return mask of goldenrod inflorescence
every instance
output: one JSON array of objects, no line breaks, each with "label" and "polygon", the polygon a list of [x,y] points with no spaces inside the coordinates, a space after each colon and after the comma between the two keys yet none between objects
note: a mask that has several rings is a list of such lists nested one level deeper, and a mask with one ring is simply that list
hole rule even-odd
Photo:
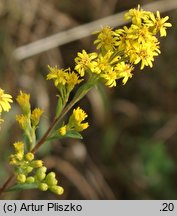
[{"label": "goldenrod inflorescence", "polygon": [[34,146],[36,143],[35,132],[40,120],[41,116],[42,115],[44,111],[42,109],[38,108],[36,108],[32,111],[31,112],[30,95],[20,91],[20,92],[16,99],[22,111],[22,114],[18,115],[16,115],[16,119],[20,126],[24,132],[29,143],[28,151],[29,150],[31,150]]},{"label": "goldenrod inflorescence", "polygon": [[[80,132],[88,128],[89,124],[85,121],[88,116],[84,110],[79,107],[73,109],[71,114],[66,121],[67,123],[61,121],[65,114],[73,108],[75,104],[85,96],[89,90],[102,81],[107,87],[115,87],[118,80],[122,80],[124,86],[133,75],[133,71],[136,65],[140,64],[141,71],[146,66],[153,67],[154,58],[160,54],[160,44],[158,36],[163,37],[167,35],[166,31],[167,27],[171,27],[171,24],[167,22],[168,16],[161,18],[159,11],[155,14],[149,11],[145,11],[138,6],[138,8],[130,9],[125,15],[125,19],[132,21],[129,27],[125,26],[121,28],[113,30],[111,27],[107,26],[96,32],[97,37],[94,42],[97,51],[89,53],[84,50],[78,52],[75,60],[75,65],[73,71],[69,68],[65,69],[60,69],[56,66],[52,67],[48,66],[49,72],[46,79],[53,81],[58,93],[58,101],[54,120],[48,130],[40,140],[36,143],[36,130],[39,125],[40,118],[44,111],[38,108],[31,110],[30,95],[21,91],[16,99],[23,113],[15,116],[17,121],[24,132],[25,138],[23,142],[18,142],[14,143],[15,153],[10,155],[9,159],[9,163],[14,166],[14,170],[16,175],[17,186],[25,186],[19,188],[25,188],[28,184],[43,191],[49,190],[59,195],[63,193],[64,189],[59,185],[54,172],[47,173],[47,168],[43,165],[43,161],[35,159],[34,153],[36,149],[46,141],[64,137],[81,138]],[[1,115],[2,111],[8,112],[11,107],[12,98],[9,94],[5,94],[0,87],[0,123],[2,122]],[[72,100],[68,103],[70,93],[80,84],[76,91]]]},{"label": "goldenrod inflorescence", "polygon": [[116,80],[121,79],[124,85],[132,76],[132,72],[135,64],[141,63],[140,69],[142,69],[146,66],[153,66],[154,57],[160,54],[159,44],[160,43],[156,35],[160,32],[160,37],[166,36],[166,28],[171,26],[171,24],[166,22],[169,18],[167,15],[165,18],[160,18],[160,14],[158,10],[155,16],[153,12],[145,11],[138,6],[138,8],[129,10],[125,15],[125,19],[133,21],[130,27],[125,26],[122,28],[114,30],[109,27],[104,27],[101,31],[97,32],[98,36],[94,43],[97,45],[98,53],[88,53],[84,50],[78,54],[78,55],[75,59],[76,64],[75,69],[82,77],[87,73],[97,74],[98,79],[102,80],[108,87],[112,87],[116,86]]},{"label": "goldenrod inflorescence", "polygon": [[72,114],[69,119],[69,122],[65,125],[60,128],[59,129],[59,135],[60,133],[63,137],[68,131],[75,131],[80,132],[88,128],[89,125],[88,122],[84,122],[83,124],[83,121],[89,116],[79,107],[76,109],[74,109]]}]

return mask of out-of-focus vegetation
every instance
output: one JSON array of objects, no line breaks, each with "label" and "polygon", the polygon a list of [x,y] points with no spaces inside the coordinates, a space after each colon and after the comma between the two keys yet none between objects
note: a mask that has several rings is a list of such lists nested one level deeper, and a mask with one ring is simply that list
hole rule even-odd
[{"label": "out-of-focus vegetation", "polygon": [[[80,141],[67,139],[44,145],[37,156],[44,159],[46,166],[56,172],[61,185],[66,189],[62,199],[177,199],[177,94],[177,38],[177,14],[175,10],[163,15],[169,15],[173,26],[169,31],[167,37],[161,41],[161,48],[162,54],[155,60],[153,68],[140,71],[136,69],[133,77],[124,87],[121,83],[115,89],[109,89],[101,85],[96,89],[92,90],[79,104],[89,113],[90,128],[83,133],[84,139]],[[32,102],[34,107],[38,106],[44,109],[45,113],[38,130],[39,137],[45,132],[55,112],[56,98],[57,93],[51,83],[45,81],[47,70],[47,65],[57,65],[62,68],[73,67],[73,61],[77,52],[83,49],[93,51],[93,36],[64,45],[21,61],[15,60],[12,54],[15,48],[56,33],[132,7],[136,7],[138,3],[146,3],[150,1],[136,1],[96,0],[82,1],[70,0],[52,1],[40,0],[12,0],[0,0],[0,86],[15,98],[20,89],[31,94]],[[22,138],[21,132],[15,121],[15,114],[19,113],[18,107],[14,102],[12,110],[4,116],[5,122],[2,126],[0,138],[0,178],[1,184],[6,180],[10,172],[7,160],[8,156],[12,150],[12,143]],[[32,190],[27,193],[25,191],[21,192],[7,193],[3,198],[8,199],[59,199],[54,194]]]}]

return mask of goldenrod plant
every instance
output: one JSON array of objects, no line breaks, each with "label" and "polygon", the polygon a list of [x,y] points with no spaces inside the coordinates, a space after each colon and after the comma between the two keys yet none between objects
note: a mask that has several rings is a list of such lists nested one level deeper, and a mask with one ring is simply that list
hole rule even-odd
[{"label": "goldenrod plant", "polygon": [[[61,139],[66,137],[82,139],[81,132],[89,127],[87,120],[88,116],[82,108],[78,107],[73,110],[73,106],[85,96],[89,90],[96,86],[100,81],[110,88],[115,87],[120,79],[124,86],[133,75],[133,70],[138,63],[141,70],[146,66],[153,67],[154,58],[160,54],[160,46],[159,37],[165,37],[167,27],[171,27],[171,24],[167,22],[168,16],[161,18],[159,11],[155,13],[143,10],[139,5],[138,8],[129,10],[125,15],[125,20],[131,20],[131,24],[115,30],[108,26],[104,27],[99,31],[94,33],[97,37],[94,43],[96,46],[96,52],[87,53],[85,50],[78,52],[75,60],[75,65],[74,69],[69,68],[65,69],[56,67],[48,66],[49,72],[46,79],[52,80],[58,92],[57,97],[58,100],[55,117],[45,134],[38,140],[36,138],[36,131],[39,126],[40,119],[44,111],[39,108],[31,109],[30,99],[30,95],[21,90],[16,100],[21,109],[21,114],[17,115],[16,119],[20,127],[24,133],[24,139],[13,143],[14,151],[9,157],[9,163],[13,168],[13,174],[9,177],[0,190],[0,194],[6,191],[21,190],[38,188],[43,191],[49,190],[59,196],[65,192],[60,181],[59,184],[54,172],[48,172],[46,167],[43,161],[35,158],[35,154],[46,141],[50,141],[54,139]],[[7,112],[11,109],[12,97],[0,88],[0,119],[1,127],[3,120],[3,112]],[[63,117],[71,110],[71,114],[66,122],[63,121]],[[73,100],[70,99],[71,91],[74,95]],[[15,184],[11,185],[12,180],[15,180]]]}]

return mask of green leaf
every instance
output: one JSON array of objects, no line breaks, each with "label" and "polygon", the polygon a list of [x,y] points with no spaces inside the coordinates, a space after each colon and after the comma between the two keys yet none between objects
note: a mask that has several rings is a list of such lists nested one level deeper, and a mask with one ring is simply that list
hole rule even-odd
[{"label": "green leaf", "polygon": [[72,131],[68,131],[65,136],[66,137],[79,139],[83,139],[82,135],[78,132],[76,131],[70,130]]},{"label": "green leaf", "polygon": [[6,192],[16,191],[23,190],[35,189],[38,188],[37,184],[35,183],[25,183],[23,184],[17,184],[13,186],[6,190]]},{"label": "green leaf", "polygon": [[71,131],[66,131],[68,132],[64,135],[63,136],[58,133],[58,131],[55,131],[52,136],[47,139],[47,141],[51,140],[50,141],[55,139],[68,138],[83,139],[82,135],[78,132],[73,130],[69,130]]}]

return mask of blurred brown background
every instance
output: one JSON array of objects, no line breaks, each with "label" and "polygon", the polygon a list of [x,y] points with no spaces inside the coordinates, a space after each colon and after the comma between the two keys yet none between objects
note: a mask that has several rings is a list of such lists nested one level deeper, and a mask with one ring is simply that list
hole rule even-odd
[{"label": "blurred brown background", "polygon": [[[63,196],[59,197],[49,192],[41,192],[36,190],[8,193],[3,197],[7,199],[177,199],[177,70],[177,9],[163,13],[163,16],[169,15],[173,26],[169,31],[167,37],[161,39],[161,48],[162,54],[155,60],[153,69],[146,68],[142,71],[136,68],[133,78],[124,86],[120,83],[115,89],[109,89],[101,85],[96,89],[92,90],[78,105],[85,109],[89,116],[90,127],[83,134],[84,140],[62,140],[53,142],[42,147],[37,157],[43,158],[47,167],[56,172],[61,185],[66,189]],[[95,49],[93,45],[94,36],[85,37],[27,58],[19,59],[15,58],[14,51],[17,48],[35,41],[72,28],[137,6],[138,2],[142,5],[154,1],[108,0],[89,0],[85,1],[71,0],[0,0],[0,87],[4,89],[15,98],[20,90],[30,93],[33,107],[39,106],[46,111],[38,130],[38,138],[44,133],[55,113],[56,97],[57,93],[51,82],[45,81],[47,70],[47,65],[57,65],[63,68],[74,66],[73,60],[77,52],[84,49],[90,52]],[[5,181],[11,171],[7,163],[7,157],[12,151],[12,143],[21,139],[22,133],[15,121],[15,115],[20,111],[15,102],[11,111],[4,116],[5,120],[0,134],[0,180],[1,184]]]}]

